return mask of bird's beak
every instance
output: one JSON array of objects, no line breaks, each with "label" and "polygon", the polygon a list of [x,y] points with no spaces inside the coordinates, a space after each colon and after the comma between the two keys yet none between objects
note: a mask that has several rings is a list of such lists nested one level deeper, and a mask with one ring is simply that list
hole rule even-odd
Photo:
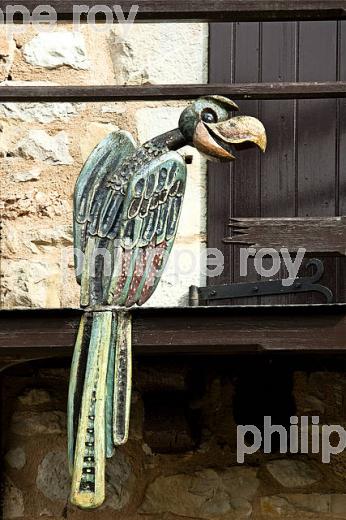
[{"label": "bird's beak", "polygon": [[202,153],[213,159],[224,161],[234,160],[235,158],[231,151],[231,146],[244,143],[252,143],[258,146],[264,152],[266,148],[267,142],[266,132],[264,126],[258,119],[248,116],[236,116],[220,123],[210,124],[200,121],[197,125],[194,135],[194,146]]}]

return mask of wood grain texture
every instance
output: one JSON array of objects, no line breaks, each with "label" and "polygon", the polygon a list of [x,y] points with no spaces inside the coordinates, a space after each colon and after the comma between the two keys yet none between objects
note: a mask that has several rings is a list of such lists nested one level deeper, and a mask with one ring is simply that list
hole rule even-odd
[{"label": "wood grain texture", "polygon": [[[295,107],[297,103],[295,100],[281,100],[275,102],[267,101],[261,102],[261,116],[265,119],[270,137],[270,152],[261,157],[261,217],[276,215],[295,216]],[[297,81],[296,68],[297,40],[298,24],[277,22],[273,24],[262,24],[262,40],[261,77],[263,81]],[[288,294],[284,296],[270,296],[270,304],[290,304],[292,296]],[[282,266],[276,278],[287,278],[287,267]],[[269,268],[270,260],[264,259],[264,267]],[[268,304],[268,298],[264,299]]]},{"label": "wood grain texture", "polygon": [[[133,345],[135,354],[146,355],[210,355],[273,351],[294,352],[346,352],[346,304],[338,305],[262,306],[156,309],[135,309],[131,311],[133,327]],[[0,311],[0,366],[4,367],[13,364],[32,360],[71,356],[77,334],[81,311],[75,310],[54,309],[46,310]]]},{"label": "wood grain texture", "polygon": [[[208,199],[207,226],[208,248],[218,248],[224,256],[225,260],[223,273],[218,279],[218,283],[227,283],[229,279],[231,270],[231,262],[230,257],[227,253],[230,247],[222,242],[227,224],[224,219],[224,215],[230,215],[231,191],[231,177],[230,173],[233,167],[231,163],[210,163],[208,160],[207,165],[208,176],[207,181]],[[215,82],[221,82],[229,84],[233,81],[233,74],[232,51],[234,35],[234,24],[212,24],[210,27],[210,42],[214,43],[210,45],[209,58],[209,79]],[[207,283],[213,283],[209,279]],[[220,304],[225,303],[221,301]]]},{"label": "wood grain texture", "polygon": [[[331,1],[315,0],[208,0],[208,2],[197,0],[144,0],[120,0],[116,3],[121,6],[124,12],[128,13],[133,5],[138,5],[139,9],[136,20],[140,22],[147,21],[202,21],[207,22],[285,20],[313,20],[346,18],[346,2],[342,0]],[[69,0],[52,0],[48,3],[56,10],[59,22],[73,20],[73,3]],[[20,3],[32,12],[41,3],[36,0],[25,0]],[[93,0],[84,0],[83,4],[87,10],[101,4]],[[0,7],[5,12],[6,6],[13,6],[13,1],[1,0]],[[103,0],[102,4],[112,9],[114,5],[113,0]],[[97,20],[104,21],[104,16],[97,12]],[[22,21],[22,16],[17,16],[18,20]]]},{"label": "wood grain texture", "polygon": [[[337,133],[339,141],[336,152],[336,183],[338,187],[338,192],[336,196],[336,214],[341,215],[346,215],[346,197],[339,196],[346,193],[346,132],[345,126],[346,116],[346,99],[337,101]],[[338,55],[338,70],[337,79],[346,80],[346,21],[338,22],[338,38],[340,51]],[[346,292],[346,258],[339,258],[337,261],[337,301],[341,301]]]},{"label": "wood grain texture", "polygon": [[[261,183],[261,154],[254,148],[237,153],[233,168],[231,191],[231,215],[244,216],[259,216],[261,211],[260,197]],[[261,46],[262,28],[261,24],[245,23],[236,25],[233,45],[233,54],[234,82],[260,82],[262,78],[260,64],[262,52]],[[253,116],[261,120],[262,115],[259,101],[247,100],[239,104],[242,113]],[[232,282],[240,282],[245,280],[240,275],[240,262],[239,247],[235,246],[231,254],[232,268]],[[249,259],[247,281],[257,281],[259,277],[254,267],[253,259]],[[235,299],[230,303],[242,305],[260,303],[260,297]]]},{"label": "wood grain texture", "polygon": [[[328,98],[346,98],[346,81],[334,82],[304,82],[300,83],[290,82],[278,82],[256,83],[257,74],[255,80],[251,79],[251,83],[227,83],[217,83],[213,81],[209,84],[169,85],[147,85],[135,86],[131,85],[123,86],[112,85],[102,86],[98,85],[94,86],[0,86],[0,102],[95,102],[118,101],[140,101],[190,99],[208,95],[224,95],[236,100],[257,99],[305,99]],[[220,72],[218,81],[226,79],[225,74]],[[220,59],[215,56],[215,60]]]},{"label": "wood grain texture", "polygon": [[[259,118],[265,126],[268,137],[268,146],[265,155],[256,154],[253,150],[242,150],[237,153],[237,158],[226,182],[222,176],[217,182],[219,166],[209,165],[209,176],[214,182],[210,184],[208,212],[217,214],[218,218],[213,225],[215,236],[219,238],[225,223],[229,218],[292,217],[333,217],[345,214],[345,147],[346,129],[345,104],[343,99],[296,99],[282,98],[262,99],[258,95],[257,102],[241,100],[239,104],[242,112]],[[211,50],[227,68],[230,61],[234,72],[230,81],[235,83],[254,82],[293,84],[323,82],[345,81],[346,39],[346,22],[299,22],[249,23],[229,24],[233,31],[229,45],[221,45],[215,35],[219,26],[215,24],[211,36]],[[320,253],[326,269],[321,282],[332,290],[337,301],[346,302],[345,260]],[[239,248],[234,241],[227,249],[220,239],[218,246],[212,238],[213,247],[218,247],[225,253],[225,271],[221,279],[211,279],[211,284],[252,281],[256,278],[249,260],[247,277],[240,276],[239,261]],[[257,299],[259,304],[323,303],[319,295],[293,295],[274,296]],[[220,81],[218,75],[212,70],[210,82]],[[288,276],[284,265],[277,277],[282,278]],[[224,202],[218,200],[224,192]],[[301,274],[306,271],[303,263]]]},{"label": "wood grain texture", "polygon": [[233,235],[225,239],[225,243],[242,244],[250,245],[256,249],[263,248],[272,248],[279,250],[283,247],[287,248],[290,252],[297,252],[299,248],[305,248],[307,253],[321,253],[333,256],[338,255],[346,255],[346,217],[329,217],[281,218],[276,217],[272,218],[246,218],[232,219],[230,223],[230,229]]},{"label": "wood grain texture", "polygon": [[[296,120],[297,124],[296,175],[296,216],[303,217],[328,217],[337,215],[335,202],[337,195],[343,198],[346,194],[340,193],[336,179],[336,151],[338,143],[337,126],[337,100],[314,100],[310,102],[303,100],[297,103]],[[298,38],[299,60],[297,67],[297,80],[304,81],[334,81],[337,77],[337,55],[341,51],[337,37],[337,22],[315,22],[311,24],[303,21],[299,26]],[[337,294],[336,259],[331,257],[326,258],[322,254],[318,257],[324,262],[325,273],[320,282],[332,290],[333,294]],[[316,303],[320,301],[319,297],[311,294],[305,297],[301,296],[294,300],[298,303]],[[304,261],[301,269],[305,269]],[[345,301],[346,294],[341,300]]]}]

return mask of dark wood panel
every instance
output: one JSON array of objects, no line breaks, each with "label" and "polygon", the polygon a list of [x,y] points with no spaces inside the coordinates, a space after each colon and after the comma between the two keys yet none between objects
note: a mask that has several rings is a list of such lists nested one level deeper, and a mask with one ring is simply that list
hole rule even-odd
[{"label": "dark wood panel", "polygon": [[[102,86],[98,85],[92,86],[0,86],[0,102],[62,102],[66,101],[75,102],[135,101],[169,100],[184,99],[193,99],[200,96],[217,94],[227,96],[237,100],[258,99],[294,99],[341,98],[346,97],[346,82],[308,83],[257,83],[252,80],[250,84],[227,84],[227,69],[231,60],[227,58],[224,62],[219,54],[215,53],[214,63],[225,63],[226,69],[222,71],[220,66],[213,68],[212,78],[219,77],[218,83],[212,82],[208,84],[170,85],[162,85],[118,86],[112,85]],[[221,31],[220,36],[227,33]],[[229,46],[225,45],[226,53]],[[229,41],[226,35],[224,40]],[[225,80],[226,84],[220,82]]]},{"label": "dark wood panel", "polygon": [[[338,135],[337,150],[336,177],[336,184],[338,188],[336,192],[336,215],[346,215],[346,100],[339,100],[337,104],[337,131]],[[338,22],[338,40],[339,44],[338,63],[338,75],[337,79],[346,80],[346,22]],[[337,301],[346,301],[346,258],[344,259],[338,259],[337,264],[338,290]]]},{"label": "dark wood panel", "polygon": [[[294,174],[295,168],[295,130],[294,111],[295,101],[286,101],[268,102],[261,103],[261,115],[266,127],[270,140],[268,144],[268,153],[262,157],[261,200],[261,216],[266,217],[274,214],[279,216],[294,216],[295,210],[294,196],[295,186]],[[297,23],[275,23],[270,25],[263,24],[262,65],[261,77],[264,82],[295,81],[296,77],[296,41]]]},{"label": "dark wood panel", "polygon": [[[261,216],[265,217],[273,215],[289,217],[295,215],[295,148],[296,144],[295,123],[295,109],[296,101],[283,100],[274,102],[264,101],[261,105],[261,116],[266,126],[269,137],[270,135],[269,152],[261,156]],[[262,44],[261,77],[262,81],[278,82],[283,81],[292,82],[296,81],[297,29],[297,23],[262,24]],[[290,295],[269,297],[272,304],[290,304]],[[276,278],[284,278],[288,277],[286,269],[283,265]],[[270,268],[269,260],[264,259],[264,268]],[[268,303],[268,297],[261,300]]]},{"label": "dark wood panel", "polygon": [[[336,102],[331,100],[322,101],[318,100],[309,102],[303,101],[299,102],[298,119],[297,123],[298,127],[298,208],[299,216],[331,216],[335,214],[335,176],[326,173],[332,172],[335,166],[336,115]],[[311,24],[305,22],[300,24],[299,49],[299,81],[316,81],[320,79],[331,81],[336,80],[336,62],[337,50],[336,43],[337,31],[335,22],[318,22]]]},{"label": "dark wood panel", "polygon": [[[307,352],[346,352],[346,305],[322,305],[320,306],[226,307],[210,308],[136,309],[132,310],[133,320],[133,343],[136,354],[161,355],[232,354],[273,351],[302,353]],[[70,356],[72,353],[81,314],[80,310],[54,309],[44,310],[0,311],[0,368],[12,364],[31,360]]]},{"label": "dark wood panel", "polygon": [[[231,197],[231,216],[260,216],[261,208],[260,199],[261,177],[261,157],[257,150],[253,148],[239,153],[235,162],[232,178]],[[261,24],[246,23],[236,25],[236,31],[234,49],[234,82],[261,82],[261,68],[262,46],[261,42],[262,30]],[[240,271],[240,247],[236,245],[231,248],[232,267],[232,282],[255,281],[259,278],[253,264],[253,259],[249,259],[248,266],[248,274],[246,278],[242,277]],[[242,112],[246,114],[261,118],[260,105],[257,101],[242,101],[239,105]],[[242,298],[241,300],[231,300],[234,305],[243,305],[259,302],[259,298],[255,299]]]},{"label": "dark wood panel", "polygon": [[[208,161],[208,201],[207,224],[208,247],[220,249],[225,259],[223,274],[217,278],[217,283],[228,283],[231,270],[229,250],[229,246],[223,243],[223,233],[227,228],[227,224],[224,220],[224,215],[230,215],[230,197],[231,183],[230,166],[226,163],[214,163],[212,166]],[[209,74],[214,82],[231,84],[233,78],[233,60],[232,62],[234,35],[235,28],[234,24],[212,24],[210,27],[210,41],[214,43],[209,48]],[[214,278],[210,278],[207,283],[213,283]]]},{"label": "dark wood panel", "polygon": [[[127,14],[133,5],[139,5],[136,21],[216,21],[220,22],[233,21],[288,20],[300,19],[305,20],[312,20],[346,18],[346,2],[342,0],[331,1],[319,0],[210,0],[206,1],[196,0],[135,0],[120,0],[116,2]],[[59,21],[68,21],[73,19],[73,3],[69,0],[50,0],[49,4],[57,11]],[[20,5],[28,8],[31,13],[38,6],[42,5],[38,0],[23,0]],[[94,0],[84,0],[82,5],[88,9],[101,4]],[[14,5],[13,1],[4,0],[0,1],[0,8],[5,12],[6,7]],[[113,12],[114,0],[103,0],[102,6],[108,6]],[[104,16],[98,14],[97,19],[104,20]],[[22,15],[16,18],[22,21]]]},{"label": "dark wood panel", "polygon": [[346,217],[323,217],[285,218],[273,217],[271,218],[242,218],[232,219],[230,223],[230,231],[232,235],[224,240],[228,243],[234,243],[245,244],[257,249],[264,248],[273,248],[279,251],[284,246],[291,252],[297,252],[299,248],[305,248],[307,253],[322,253],[331,256],[339,255],[346,256]]},{"label": "dark wood panel", "polygon": [[[275,99],[251,104],[241,101],[240,105],[243,111],[250,115],[258,115],[266,127],[268,135],[268,146],[266,154],[255,158],[251,154],[256,152],[242,151],[237,158],[230,193],[232,204],[231,211],[224,214],[226,220],[230,217],[257,217],[332,216],[345,214],[346,204],[346,163],[344,151],[346,147],[346,103],[342,100],[324,99],[304,101],[279,100]],[[346,47],[345,22],[294,22],[288,23],[236,24],[235,51],[230,55],[235,61],[235,82],[260,82],[312,82],[321,81],[330,82],[345,80]],[[332,289],[338,302],[346,300],[345,271],[345,260],[326,257],[323,283]],[[289,295],[262,299],[261,303],[293,303],[322,302],[318,296],[302,295]],[[247,279],[239,278],[239,250],[233,247],[233,272],[229,277],[229,281],[249,281],[255,279],[255,273],[250,273]],[[223,62],[227,63],[227,52],[219,48]],[[283,268],[278,277],[287,277]],[[247,303],[255,303],[254,298]],[[226,275],[221,283],[225,283]],[[212,284],[219,282],[212,280]]]},{"label": "dark wood panel", "polygon": [[[334,216],[336,211],[335,204],[335,192],[337,188],[335,182],[336,146],[336,101],[330,100],[318,100],[309,102],[299,100],[297,119],[297,141],[298,145],[297,164],[297,215],[301,217],[320,216]],[[327,81],[335,81],[337,73],[337,22],[315,22],[311,25],[303,21],[300,25],[299,38],[299,49],[298,80],[305,81],[316,81],[321,79]],[[331,258],[324,258],[320,255],[324,262],[325,268],[325,275],[321,282],[336,293],[336,260]],[[294,301],[301,302],[316,303],[321,302],[318,296],[312,294],[306,297],[297,297]]]},{"label": "dark wood panel", "polygon": [[[338,210],[340,215],[346,215],[346,123],[346,100],[339,100],[338,105],[338,131],[340,142],[338,148],[338,169],[339,195],[337,202]],[[342,82],[346,80],[346,22],[341,22],[339,25],[339,43],[340,51],[338,56],[339,62],[339,78]]]}]

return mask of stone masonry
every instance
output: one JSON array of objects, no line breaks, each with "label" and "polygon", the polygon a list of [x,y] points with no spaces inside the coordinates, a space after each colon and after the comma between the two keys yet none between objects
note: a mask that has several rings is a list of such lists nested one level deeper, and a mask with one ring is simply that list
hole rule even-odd
[{"label": "stone masonry", "polygon": [[[3,273],[0,305],[5,308],[26,307],[66,307],[78,305],[79,289],[74,280],[72,261],[72,196],[75,181],[82,166],[91,151],[105,135],[120,128],[130,131],[140,143],[160,133],[177,127],[178,118],[186,103],[135,103],[44,103],[0,103],[1,205],[4,225],[2,245]],[[86,84],[201,83],[207,81],[207,60],[208,30],[206,25],[135,25],[125,37],[119,25],[103,33],[90,26],[82,27],[80,32],[73,31],[71,26],[60,26],[53,32],[35,33],[33,27],[11,37],[3,31],[0,36],[0,51],[3,57],[0,79],[10,85],[44,84]],[[174,252],[160,287],[148,305],[178,305],[187,303],[188,285],[204,283],[200,273],[201,253],[205,245],[206,203],[205,199],[206,173],[205,163],[194,149],[187,147],[183,153],[195,156],[189,168],[187,194]],[[182,274],[177,280],[175,273],[177,264]]]},{"label": "stone masonry", "polygon": [[[327,520],[346,519],[346,461],[344,453],[332,457],[331,464],[322,464],[320,454],[311,455],[274,453],[266,455],[262,450],[247,456],[243,465],[236,463],[236,416],[246,403],[237,401],[237,387],[246,363],[232,358],[229,362],[215,361],[207,367],[200,362],[167,362],[148,360],[135,363],[130,435],[128,443],[117,450],[113,458],[107,462],[107,500],[100,509],[86,513],[71,506],[68,501],[70,481],[66,457],[66,405],[69,371],[67,362],[27,365],[9,370],[3,377],[3,399],[5,403],[2,419],[4,453],[3,494],[3,518],[25,520],[83,520],[87,517],[91,520],[243,520]],[[298,416],[319,414],[321,424],[345,424],[346,372],[337,372],[330,366],[328,370],[315,370],[309,375],[304,371],[296,370],[293,379],[293,390]],[[163,407],[160,413],[148,396],[160,381],[160,377],[165,379],[169,392],[161,391]],[[178,413],[169,397],[171,392],[179,402]],[[197,395],[193,383],[197,376],[201,381]],[[172,433],[162,436],[166,420]],[[150,420],[153,409],[158,422]],[[333,401],[329,393],[332,387],[335,393]],[[179,436],[184,438],[185,445],[179,444]],[[325,403],[323,413],[319,403]]]}]

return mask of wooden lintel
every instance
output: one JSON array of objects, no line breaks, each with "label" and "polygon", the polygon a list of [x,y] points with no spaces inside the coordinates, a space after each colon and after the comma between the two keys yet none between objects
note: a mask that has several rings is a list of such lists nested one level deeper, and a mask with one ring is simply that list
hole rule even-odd
[{"label": "wooden lintel", "polygon": [[320,83],[316,82],[308,83],[257,83],[235,84],[216,84],[162,85],[136,85],[120,86],[116,85],[94,86],[51,86],[47,85],[33,86],[23,86],[9,85],[0,86],[0,102],[96,102],[119,101],[139,101],[193,99],[201,96],[212,95],[223,95],[236,100],[256,99],[269,100],[291,99],[346,98],[346,81]]},{"label": "wooden lintel", "polygon": [[[287,352],[302,353],[346,352],[346,304],[327,305],[265,306],[179,308],[169,309],[133,309],[133,340],[135,353],[149,355],[227,355],[243,353]],[[51,310],[0,311],[0,367],[32,360],[71,356],[82,310],[53,309]]]},{"label": "wooden lintel", "polygon": [[[92,0],[85,0],[75,3],[70,0],[50,0],[49,6],[55,10],[59,22],[71,21],[75,17],[79,18],[77,9],[78,5],[82,5],[85,14],[81,16],[81,22],[85,24],[88,20],[86,15],[93,7],[96,21],[105,22],[105,7],[109,9],[108,13],[114,13],[113,18],[116,22],[116,16],[114,12],[114,4],[119,5],[125,14],[129,13],[133,6],[138,6],[138,11],[135,18],[136,22],[172,22],[176,21],[197,22],[226,22],[249,21],[281,21],[304,20],[333,20],[346,18],[346,2],[342,0],[225,0],[138,0],[103,0],[99,2]],[[24,6],[32,14],[35,8],[42,6],[42,2],[35,0],[22,0],[19,6]],[[15,4],[12,0],[1,0],[0,7],[6,16],[6,8]],[[22,24],[23,18],[22,13],[17,13],[16,19]],[[36,18],[40,15],[42,8],[36,13]],[[11,18],[7,13],[6,20]],[[27,17],[24,22],[28,23]]]},{"label": "wooden lintel", "polygon": [[299,248],[304,248],[307,253],[319,253],[332,256],[342,256],[346,255],[346,217],[326,217],[282,218],[276,217],[274,218],[233,218],[230,222],[230,226],[231,236],[224,239],[225,243],[241,244],[250,246],[256,249],[265,248],[272,248],[279,250],[286,247],[290,252],[297,252]]}]

